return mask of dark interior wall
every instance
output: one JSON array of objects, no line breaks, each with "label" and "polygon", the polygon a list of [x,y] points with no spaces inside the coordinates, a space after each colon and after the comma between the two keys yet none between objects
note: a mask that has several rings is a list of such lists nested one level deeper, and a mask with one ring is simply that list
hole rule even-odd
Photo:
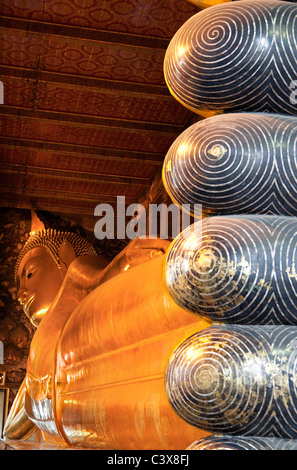
[{"label": "dark interior wall", "polygon": [[23,312],[22,308],[17,301],[17,289],[14,280],[14,267],[18,254],[27,238],[30,230],[30,211],[26,210],[14,210],[2,208],[0,214],[0,341],[2,341],[4,348],[4,364],[0,364],[0,370],[6,372],[6,379],[5,386],[10,387],[10,395],[9,404],[10,406],[25,375],[26,365],[30,343],[32,339],[35,329],[28,320]]}]

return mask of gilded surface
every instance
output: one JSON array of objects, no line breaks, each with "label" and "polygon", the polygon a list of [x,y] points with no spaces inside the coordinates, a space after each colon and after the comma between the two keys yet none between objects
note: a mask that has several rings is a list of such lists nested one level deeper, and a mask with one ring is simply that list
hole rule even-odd
[{"label": "gilded surface", "polygon": [[[178,417],[169,404],[164,388],[164,376],[167,362],[176,345],[194,332],[209,325],[206,321],[199,320],[176,305],[166,290],[163,280],[164,252],[168,245],[166,240],[135,240],[107,267],[98,256],[86,255],[77,257],[70,243],[56,243],[56,259],[52,257],[47,246],[35,246],[26,251],[18,266],[19,299],[28,317],[38,326],[31,345],[26,378],[6,423],[5,432],[6,439],[26,439],[38,429],[42,431],[44,439],[52,445],[108,449],[175,449],[184,448],[197,437],[197,431]],[[46,289],[43,284],[45,273],[47,277]],[[209,433],[199,430],[200,437]]]},{"label": "gilded surface", "polygon": [[[181,420],[177,422],[177,417],[167,401],[164,385],[164,377],[167,361],[176,344],[193,332],[206,326],[206,322],[195,322],[192,316],[176,306],[167,293],[162,280],[163,257],[148,264],[144,264],[124,273],[125,279],[118,276],[106,283],[87,297],[75,311],[65,326],[57,345],[56,410],[59,426],[65,434],[67,440],[74,445],[97,446],[99,441],[102,448],[139,448],[143,449],[156,448],[178,448],[186,443],[195,432],[191,427],[184,426],[181,434]],[[117,292],[117,297],[112,296],[111,292]]]},{"label": "gilded surface", "polygon": [[189,2],[202,9],[217,5],[222,3],[226,3],[233,0],[188,0]]}]

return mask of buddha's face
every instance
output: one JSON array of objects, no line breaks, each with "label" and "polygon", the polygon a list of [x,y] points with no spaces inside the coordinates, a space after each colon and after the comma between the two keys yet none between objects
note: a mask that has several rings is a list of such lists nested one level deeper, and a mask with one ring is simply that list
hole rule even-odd
[{"label": "buddha's face", "polygon": [[64,276],[63,271],[56,264],[47,248],[43,247],[37,247],[30,250],[23,258],[19,267],[17,275],[19,285],[17,296],[20,303],[23,307],[25,313],[33,325],[37,327],[55,298],[62,284]]}]

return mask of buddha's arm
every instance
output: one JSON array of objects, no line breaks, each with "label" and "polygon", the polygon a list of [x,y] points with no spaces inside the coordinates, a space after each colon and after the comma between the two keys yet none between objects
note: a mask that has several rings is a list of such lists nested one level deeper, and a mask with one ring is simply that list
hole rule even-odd
[{"label": "buddha's arm", "polygon": [[130,242],[124,250],[123,250],[111,261],[102,274],[101,280],[101,284],[114,276],[155,258],[164,255],[170,243],[168,240],[158,238],[156,239],[142,239],[136,238]]},{"label": "buddha's arm", "polygon": [[61,292],[64,296],[66,291],[70,292],[79,302],[94,289],[103,283],[121,273],[136,266],[160,256],[164,255],[169,245],[169,241],[160,239],[135,239],[128,244],[126,248],[119,253],[108,265],[105,260],[98,256],[87,255],[75,259],[69,267]]},{"label": "buddha's arm", "polygon": [[4,439],[26,439],[33,433],[36,428],[35,424],[29,419],[24,406],[24,398],[26,390],[26,380],[25,378],[22,384],[15,399],[5,424],[4,431]]}]

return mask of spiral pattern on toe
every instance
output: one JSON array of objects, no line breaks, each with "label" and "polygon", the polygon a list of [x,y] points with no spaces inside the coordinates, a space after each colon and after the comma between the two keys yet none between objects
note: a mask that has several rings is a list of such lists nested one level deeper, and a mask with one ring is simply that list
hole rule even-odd
[{"label": "spiral pattern on toe", "polygon": [[242,111],[246,110],[296,114],[296,106],[290,102],[291,91],[290,83],[296,79],[297,55],[297,39],[296,34],[297,6],[291,3],[274,0],[259,2],[252,0],[243,0],[239,2],[223,4],[211,7],[194,15],[181,27],[172,39],[167,50],[164,63],[164,73],[166,82],[170,91],[177,100],[193,111],[206,110],[223,111]]},{"label": "spiral pattern on toe", "polygon": [[168,249],[165,265],[165,281],[168,291],[179,305],[192,312],[216,322],[247,324],[297,324],[297,218],[292,217],[248,215],[250,216],[231,216],[206,218],[183,231],[173,242]]},{"label": "spiral pattern on toe", "polygon": [[258,437],[220,436],[212,435],[194,442],[189,446],[187,450],[297,450],[297,440],[293,439],[265,438]]},{"label": "spiral pattern on toe", "polygon": [[172,200],[180,206],[190,205],[190,209],[193,214],[195,204],[201,204],[208,213],[220,214],[258,213],[288,215],[297,216],[297,118],[281,115],[273,115],[257,113],[241,113],[237,114],[215,116],[196,123],[183,132],[174,142],[168,151],[163,166],[163,183]]},{"label": "spiral pattern on toe", "polygon": [[165,379],[166,392],[170,403],[178,415],[188,423],[209,432],[235,435],[266,436],[284,438],[297,438],[296,382],[297,352],[297,327],[275,326],[236,326],[211,327],[192,335],[175,350],[168,362]]}]

